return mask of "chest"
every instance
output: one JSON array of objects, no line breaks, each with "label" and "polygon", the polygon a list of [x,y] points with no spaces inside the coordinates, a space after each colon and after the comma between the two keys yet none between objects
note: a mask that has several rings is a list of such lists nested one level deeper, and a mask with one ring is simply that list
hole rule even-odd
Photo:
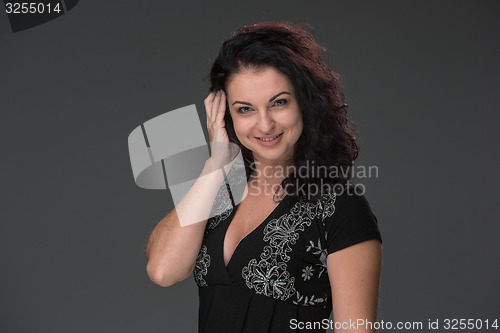
[{"label": "chest", "polygon": [[303,204],[286,197],[280,204],[268,203],[249,200],[242,202],[227,214],[213,217],[208,224],[202,247],[198,256],[194,270],[195,281],[199,287],[223,285],[233,285],[253,290],[258,294],[282,300],[295,304],[311,305],[319,302],[324,305],[330,294],[326,263],[326,247],[323,224],[317,217],[321,212],[317,207]]},{"label": "chest", "polygon": [[224,263],[226,267],[241,240],[250,234],[271,214],[278,204],[276,203],[268,197],[261,198],[248,196],[247,198],[240,203],[237,207],[232,220],[225,234],[223,243]]}]

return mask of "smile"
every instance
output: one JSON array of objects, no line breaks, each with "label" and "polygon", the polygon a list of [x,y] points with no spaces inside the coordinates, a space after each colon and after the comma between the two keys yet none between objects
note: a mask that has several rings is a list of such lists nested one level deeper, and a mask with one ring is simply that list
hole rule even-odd
[{"label": "smile", "polygon": [[281,138],[283,133],[281,133],[272,137],[256,137],[261,144],[267,146],[273,145],[277,143]]},{"label": "smile", "polygon": [[262,141],[269,142],[274,140],[282,134],[283,133],[279,134],[271,138],[263,138],[257,137],[258,139]]}]

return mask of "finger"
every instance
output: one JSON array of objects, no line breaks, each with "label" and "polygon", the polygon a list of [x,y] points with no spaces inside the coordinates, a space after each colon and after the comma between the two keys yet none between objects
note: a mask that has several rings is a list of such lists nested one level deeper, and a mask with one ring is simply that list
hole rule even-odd
[{"label": "finger", "polygon": [[207,123],[212,116],[212,107],[213,101],[215,94],[215,92],[211,92],[204,101],[206,113],[207,113]]},{"label": "finger", "polygon": [[223,121],[226,109],[226,96],[224,92],[225,91],[221,91],[221,97],[219,105],[218,112],[216,116],[216,121],[219,125]]},{"label": "finger", "polygon": [[220,102],[220,91],[217,91],[214,97],[213,104],[212,102],[211,109],[211,119],[210,117],[211,122],[215,122],[216,116],[217,116],[218,106]]}]

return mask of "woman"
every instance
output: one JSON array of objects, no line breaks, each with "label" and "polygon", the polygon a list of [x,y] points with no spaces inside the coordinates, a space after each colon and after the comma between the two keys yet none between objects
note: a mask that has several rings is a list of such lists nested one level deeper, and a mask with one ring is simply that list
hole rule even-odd
[{"label": "woman", "polygon": [[[324,332],[326,327],[335,327],[337,331],[373,332],[369,324],[354,328],[350,324],[360,319],[373,323],[376,319],[381,257],[381,239],[376,220],[364,195],[353,194],[346,171],[357,157],[358,152],[337,75],[324,64],[320,53],[321,47],[315,42],[309,25],[294,25],[286,23],[262,23],[242,27],[229,39],[224,42],[212,67],[210,94],[205,101],[210,142],[222,143],[233,142],[241,147],[247,174],[247,188],[244,198],[238,205],[230,204],[227,210],[203,222],[181,227],[175,209],[159,223],[151,235],[146,252],[149,276],[157,284],[167,286],[184,279],[193,272],[200,295],[199,332],[290,332],[299,331]],[[200,198],[213,201],[221,180],[197,180],[180,206],[185,210],[195,209]],[[211,170],[213,155],[205,166],[204,174]],[[327,321],[332,311],[335,324]]]}]

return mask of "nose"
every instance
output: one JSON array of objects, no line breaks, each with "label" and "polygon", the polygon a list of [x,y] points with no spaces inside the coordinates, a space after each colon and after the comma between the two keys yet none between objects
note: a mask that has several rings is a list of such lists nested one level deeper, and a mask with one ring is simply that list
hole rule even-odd
[{"label": "nose", "polygon": [[271,133],[275,126],[275,123],[271,114],[271,111],[266,109],[266,110],[259,111],[257,128],[264,134],[268,134]]}]

